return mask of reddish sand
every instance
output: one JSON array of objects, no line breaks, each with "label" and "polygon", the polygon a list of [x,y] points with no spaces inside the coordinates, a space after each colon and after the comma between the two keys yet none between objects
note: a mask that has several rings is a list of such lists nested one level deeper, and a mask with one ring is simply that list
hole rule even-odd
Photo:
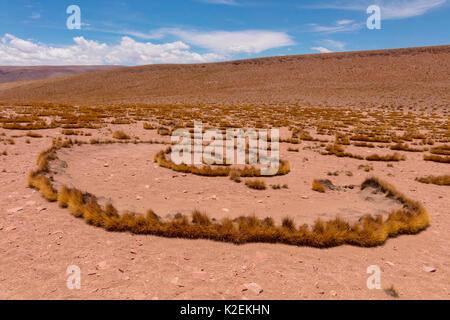
[{"label": "reddish sand", "polygon": [[[381,290],[369,290],[366,286],[368,265],[379,265],[382,271],[381,279],[383,288],[394,285],[403,299],[448,299],[450,294],[449,253],[449,206],[450,190],[446,187],[421,184],[413,180],[417,175],[438,174],[446,170],[446,164],[430,163],[419,168],[420,156],[408,154],[408,160],[387,168],[386,163],[373,163],[373,174],[392,183],[408,196],[422,202],[430,212],[431,226],[420,234],[389,239],[385,245],[374,248],[347,246],[325,249],[267,244],[235,245],[204,240],[170,239],[152,236],[139,236],[126,233],[111,233],[88,225],[54,203],[46,202],[38,192],[26,186],[27,173],[34,168],[37,154],[50,145],[52,136],[60,135],[58,130],[43,130],[44,138],[31,139],[31,144],[25,144],[26,137],[15,138],[15,144],[4,146],[9,155],[0,157],[1,166],[7,171],[0,173],[1,184],[0,203],[3,212],[0,216],[0,299],[104,298],[147,299],[337,299],[390,298]],[[343,208],[348,208],[351,215],[361,212],[363,200],[355,193],[350,204],[345,193],[326,193],[330,198],[310,190],[308,185],[312,177],[328,178],[327,171],[353,171],[353,178],[343,174],[330,178],[336,185],[357,184],[371,174],[357,169],[357,163],[348,158],[318,158],[317,153],[300,149],[300,153],[281,153],[291,161],[292,171],[288,176],[273,178],[278,183],[288,182],[289,190],[249,191],[244,185],[217,178],[184,177],[167,169],[155,168],[150,155],[159,149],[156,145],[146,147],[144,158],[130,151],[124,160],[124,153],[137,146],[130,145],[76,147],[60,154],[68,157],[66,170],[78,187],[112,199],[132,208],[143,209],[148,203],[162,214],[186,210],[197,206],[218,217],[223,216],[222,208],[228,208],[230,216],[246,211],[262,215],[273,214],[277,217],[286,213],[299,220],[313,218],[307,214],[311,208],[314,215],[344,212]],[[66,286],[66,268],[70,265],[80,266],[82,274],[81,290],[69,290]],[[144,139],[155,137],[155,132],[135,128],[133,133]],[[264,289],[259,295],[241,286],[253,281]],[[105,137],[108,133],[103,129],[94,133],[93,137]],[[9,136],[18,132],[3,130]],[[127,161],[140,166],[122,165]],[[135,195],[142,195],[142,200],[134,200]],[[93,150],[82,155],[83,148]],[[215,193],[217,200],[207,199]],[[427,267],[435,268],[429,273]],[[106,161],[111,167],[104,167]]]}]

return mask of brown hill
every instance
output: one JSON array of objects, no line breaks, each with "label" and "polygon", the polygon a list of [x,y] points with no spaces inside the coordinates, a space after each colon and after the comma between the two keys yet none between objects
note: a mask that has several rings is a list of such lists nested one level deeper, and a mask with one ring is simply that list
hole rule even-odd
[{"label": "brown hill", "polygon": [[75,104],[126,103],[197,103],[254,104],[290,103],[324,105],[379,105],[383,104],[400,105],[450,106],[450,45],[443,46],[309,55],[284,56],[206,64],[174,65],[153,65],[134,67],[127,67],[61,78],[41,80],[10,85],[0,85],[0,101],[9,102],[59,102]]},{"label": "brown hill", "polygon": [[67,76],[110,69],[117,68],[117,66],[0,66],[0,83],[32,80],[47,79]]}]

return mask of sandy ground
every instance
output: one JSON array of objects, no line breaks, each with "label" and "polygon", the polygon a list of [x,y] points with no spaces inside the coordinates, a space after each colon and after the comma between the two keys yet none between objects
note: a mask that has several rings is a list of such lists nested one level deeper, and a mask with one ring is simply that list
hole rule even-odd
[{"label": "sandy ground", "polygon": [[[420,154],[408,153],[408,159],[389,167],[384,163],[372,163],[374,171],[367,173],[357,167],[366,162],[347,158],[325,157],[303,148],[307,142],[300,145],[300,153],[281,152],[291,163],[292,171],[288,176],[272,178],[275,183],[288,183],[288,190],[251,191],[244,186],[222,178],[202,179],[154,167],[153,153],[165,147],[160,145],[144,146],[121,145],[76,147],[61,153],[61,158],[67,157],[67,167],[59,178],[71,180],[77,187],[107,198],[127,209],[143,210],[150,207],[162,215],[195,208],[203,209],[215,217],[239,215],[243,213],[280,217],[288,214],[298,221],[310,221],[324,214],[327,218],[337,214],[348,214],[349,219],[366,210],[377,210],[365,195],[357,192],[330,192],[324,195],[309,190],[312,178],[330,178],[335,185],[358,184],[367,176],[374,175],[392,183],[409,197],[421,201],[430,212],[431,226],[420,234],[389,239],[385,245],[373,248],[346,246],[324,249],[267,244],[235,245],[204,240],[169,239],[152,236],[139,236],[126,233],[111,233],[88,225],[54,203],[47,202],[38,192],[27,187],[26,179],[29,171],[35,168],[36,155],[51,144],[51,137],[59,135],[60,130],[40,130],[44,137],[26,142],[27,137],[14,138],[15,145],[1,145],[9,154],[0,156],[0,187],[0,299],[102,299],[375,299],[391,299],[383,290],[369,290],[366,285],[368,266],[377,265],[382,269],[381,279],[382,289],[394,285],[403,299],[450,299],[449,203],[450,187],[420,184],[413,179],[418,176],[446,173],[448,164],[430,163],[424,165]],[[81,290],[69,290],[66,286],[68,265],[78,265],[81,270]],[[353,176],[327,177],[327,171],[353,171]],[[242,289],[246,283],[256,283],[264,290],[259,293]],[[135,128],[133,132],[143,139],[154,136],[154,132]],[[107,135],[103,129],[98,132],[91,130],[93,137]],[[1,130],[9,136],[21,133],[16,131]],[[382,209],[390,206],[383,202]],[[209,198],[216,194],[216,201]],[[374,201],[384,201],[375,197]]]},{"label": "sandy ground", "polygon": [[[338,179],[332,179],[342,184],[341,189],[336,191],[330,190],[323,194],[311,190],[311,181],[318,177],[325,179],[330,178],[322,171],[329,159],[311,151],[295,153],[281,152],[281,158],[290,161],[292,173],[285,176],[262,178],[268,186],[288,184],[289,188],[274,190],[270,187],[264,191],[250,189],[243,183],[238,184],[227,177],[219,177],[207,178],[195,175],[178,173],[166,168],[162,168],[153,162],[154,155],[167,146],[142,144],[137,145],[131,144],[126,145],[114,144],[105,146],[87,145],[61,150],[58,154],[59,159],[63,161],[64,167],[58,162],[54,169],[59,173],[53,176],[56,182],[62,185],[76,187],[96,195],[103,203],[110,202],[121,212],[128,211],[144,213],[150,208],[162,217],[173,216],[178,213],[189,215],[195,209],[208,213],[210,217],[218,219],[254,215],[262,219],[270,215],[278,224],[285,217],[290,217],[298,224],[306,223],[311,224],[318,218],[325,220],[331,220],[338,216],[348,221],[356,221],[365,214],[389,214],[394,208],[401,208],[401,204],[389,199],[372,189],[360,190],[359,186],[367,175],[357,168],[359,164],[355,161],[351,163],[334,164],[340,169],[355,172],[355,177],[346,177],[344,173]],[[353,186],[353,189],[343,188],[345,186]]]}]

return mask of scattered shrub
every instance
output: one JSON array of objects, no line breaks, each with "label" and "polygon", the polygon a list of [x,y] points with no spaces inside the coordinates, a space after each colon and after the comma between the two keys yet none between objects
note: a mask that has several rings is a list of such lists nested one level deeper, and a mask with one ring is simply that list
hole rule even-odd
[{"label": "scattered shrub", "polygon": [[450,184],[450,175],[444,175],[440,176],[431,176],[419,178],[416,178],[416,180],[422,183],[428,184],[432,184],[444,186],[449,186]]},{"label": "scattered shrub", "polygon": [[125,133],[121,130],[120,130],[113,132],[113,138],[121,140],[125,140],[130,139],[130,136]]},{"label": "scattered shrub", "polygon": [[250,188],[258,190],[265,190],[267,187],[266,182],[262,180],[254,179],[255,180],[249,179],[247,179],[244,184]]},{"label": "scattered shrub", "polygon": [[312,186],[312,190],[322,193],[325,193],[326,189],[325,187],[319,180],[315,179],[314,181],[313,179]]}]

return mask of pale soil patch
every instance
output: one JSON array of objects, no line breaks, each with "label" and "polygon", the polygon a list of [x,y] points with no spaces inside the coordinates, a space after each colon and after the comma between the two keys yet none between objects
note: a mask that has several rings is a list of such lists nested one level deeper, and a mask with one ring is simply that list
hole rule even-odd
[{"label": "pale soil patch", "polygon": [[[316,219],[329,220],[340,217],[348,221],[356,221],[364,215],[389,214],[392,210],[401,208],[401,204],[372,189],[360,190],[361,177],[357,177],[345,179],[347,185],[336,185],[335,190],[328,189],[326,193],[320,194],[311,190],[311,182],[314,174],[322,178],[327,178],[321,171],[321,166],[328,158],[322,157],[315,161],[316,170],[302,170],[302,159],[307,153],[302,151],[295,155],[281,154],[281,158],[289,159],[293,169],[288,175],[268,178],[259,178],[267,182],[269,189],[260,191],[247,188],[244,183],[233,182],[227,177],[205,177],[179,173],[159,166],[153,162],[154,155],[166,146],[153,144],[111,144],[107,145],[84,145],[58,151],[59,160],[52,163],[51,169],[55,171],[54,178],[57,184],[73,187],[96,195],[103,204],[110,202],[121,212],[128,211],[144,213],[150,208],[162,217],[173,217],[176,213],[189,214],[196,209],[207,213],[212,218],[221,219],[226,217],[233,218],[255,214],[259,218],[272,217],[278,223],[286,216],[292,217],[297,224],[312,224]],[[289,189],[272,190],[271,184],[288,184]]]}]

